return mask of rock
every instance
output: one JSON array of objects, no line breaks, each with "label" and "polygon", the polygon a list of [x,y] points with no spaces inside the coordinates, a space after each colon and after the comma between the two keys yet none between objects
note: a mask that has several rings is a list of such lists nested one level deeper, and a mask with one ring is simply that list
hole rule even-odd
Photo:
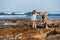
[{"label": "rock", "polygon": [[60,28],[59,28],[55,30],[58,31],[56,32],[60,33]]},{"label": "rock", "polygon": [[[0,38],[3,40],[3,39],[8,40],[56,40],[54,39],[59,40],[60,38],[60,36],[58,36],[56,35],[59,34],[60,35],[60,23],[59,23],[55,20],[51,21],[56,23],[52,24],[54,25],[50,24],[49,23],[50,29],[45,29],[41,28],[43,29],[40,28],[39,30],[35,29],[31,29],[29,25],[31,22],[30,20],[11,20],[9,21],[13,21],[21,23],[18,27],[18,25],[14,26],[8,25],[5,26],[0,28]],[[39,21],[38,25],[40,23]],[[24,22],[22,23],[20,22]],[[59,22],[60,22],[60,21],[59,20]],[[25,24],[25,22],[26,22],[26,23]],[[53,28],[53,29],[52,30],[52,28]],[[54,32],[54,30],[55,30],[55,31]],[[55,34],[55,35],[54,36],[54,34]]]},{"label": "rock", "polygon": [[60,40],[60,34],[56,35],[51,35],[47,38],[45,39],[48,40]]}]

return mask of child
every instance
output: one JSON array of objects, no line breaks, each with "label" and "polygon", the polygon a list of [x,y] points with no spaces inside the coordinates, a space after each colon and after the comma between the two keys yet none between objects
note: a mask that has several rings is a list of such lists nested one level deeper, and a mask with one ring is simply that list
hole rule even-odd
[{"label": "child", "polygon": [[35,29],[37,29],[36,24],[37,17],[35,9],[34,11],[33,9],[31,19],[32,23],[32,27]]},{"label": "child", "polygon": [[38,14],[42,17],[44,25],[46,26],[46,29],[48,29],[47,22],[48,19],[49,21],[49,18],[46,14],[46,12],[40,12],[40,14]]}]

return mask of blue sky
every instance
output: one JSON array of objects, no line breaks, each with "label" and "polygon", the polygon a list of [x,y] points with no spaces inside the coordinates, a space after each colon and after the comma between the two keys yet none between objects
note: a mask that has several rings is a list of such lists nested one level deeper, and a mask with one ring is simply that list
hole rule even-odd
[{"label": "blue sky", "polygon": [[0,0],[0,12],[29,12],[35,9],[37,11],[60,11],[60,0]]}]

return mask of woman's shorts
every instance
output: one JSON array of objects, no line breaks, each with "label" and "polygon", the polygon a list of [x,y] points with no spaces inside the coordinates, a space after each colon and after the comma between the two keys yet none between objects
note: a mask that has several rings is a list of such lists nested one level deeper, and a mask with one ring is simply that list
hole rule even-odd
[{"label": "woman's shorts", "polygon": [[50,20],[44,20],[45,22],[43,23],[48,24],[52,24],[52,21]]}]

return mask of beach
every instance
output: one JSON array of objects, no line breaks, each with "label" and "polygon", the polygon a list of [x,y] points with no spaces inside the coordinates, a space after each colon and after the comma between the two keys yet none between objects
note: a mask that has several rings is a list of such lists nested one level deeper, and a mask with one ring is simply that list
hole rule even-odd
[{"label": "beach", "polygon": [[[40,25],[37,25],[38,29],[36,30],[32,28],[32,26],[31,26],[31,20],[30,19],[5,19],[5,20],[0,20],[0,23],[3,22],[4,24],[3,25],[0,25],[0,40],[4,40],[5,39],[5,40],[55,40],[56,39],[56,40],[60,40],[60,19],[53,19],[51,20],[53,22],[49,24],[48,25],[50,29],[46,29],[45,27],[41,27]],[[40,23],[38,19],[38,24]],[[5,23],[4,23],[5,22]],[[12,24],[11,24],[12,23]]]}]

